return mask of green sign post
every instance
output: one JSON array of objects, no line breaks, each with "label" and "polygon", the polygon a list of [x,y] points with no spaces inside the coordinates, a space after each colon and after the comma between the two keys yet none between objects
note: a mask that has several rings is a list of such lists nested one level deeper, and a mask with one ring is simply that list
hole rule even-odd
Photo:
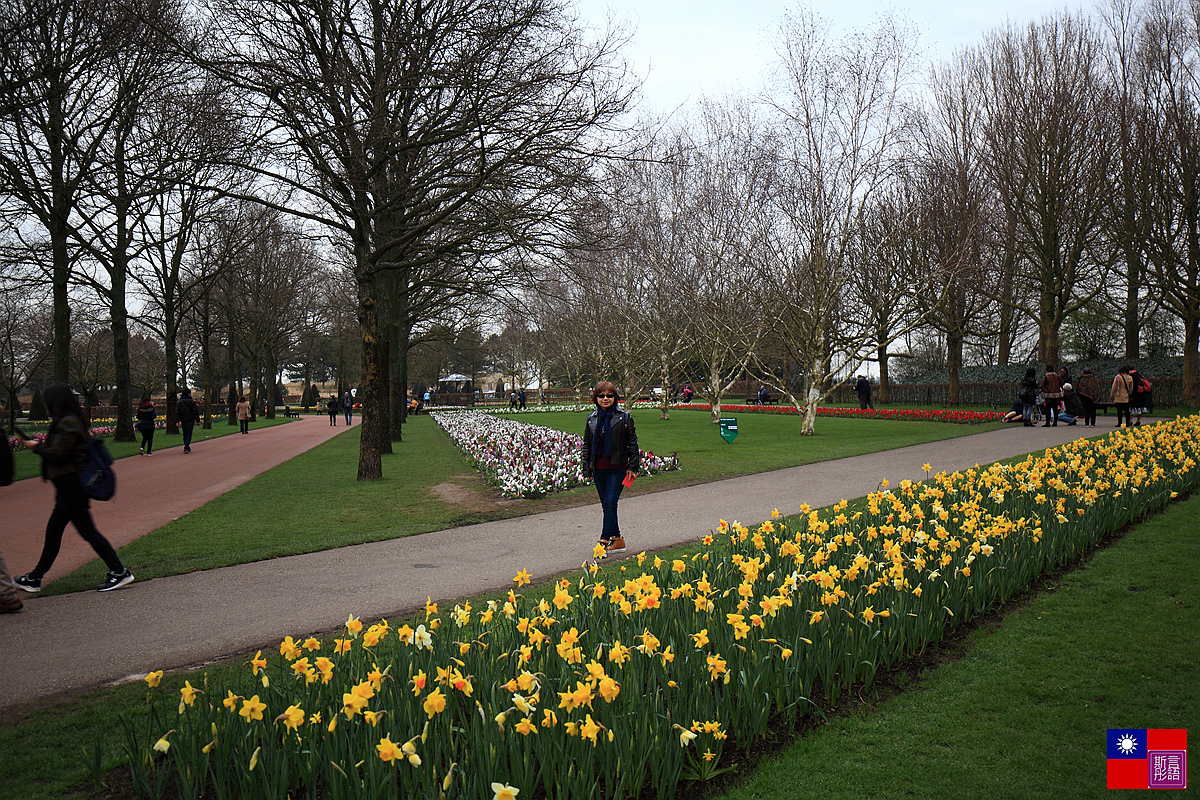
[{"label": "green sign post", "polygon": [[736,418],[730,417],[723,417],[719,419],[720,436],[728,443],[732,443],[738,434],[738,427]]}]

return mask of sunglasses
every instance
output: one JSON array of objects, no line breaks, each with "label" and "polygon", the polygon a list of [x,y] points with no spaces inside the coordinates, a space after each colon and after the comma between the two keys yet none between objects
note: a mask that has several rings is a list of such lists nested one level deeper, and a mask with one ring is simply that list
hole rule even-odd
[{"label": "sunglasses", "polygon": [[613,394],[599,394],[598,393],[597,398],[606,398],[615,399],[617,395]]}]

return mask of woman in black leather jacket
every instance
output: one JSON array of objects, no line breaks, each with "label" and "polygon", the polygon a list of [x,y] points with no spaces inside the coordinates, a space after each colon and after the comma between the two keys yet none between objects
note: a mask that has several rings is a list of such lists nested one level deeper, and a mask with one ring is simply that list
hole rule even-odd
[{"label": "woman in black leather jacket", "polygon": [[617,507],[620,495],[625,485],[631,485],[640,467],[640,455],[633,418],[619,407],[620,393],[612,383],[606,381],[596,384],[591,397],[597,409],[588,416],[583,436],[582,451],[582,465],[585,478],[594,479],[603,510],[603,527],[599,543],[610,553],[625,552],[626,545],[618,524]]}]

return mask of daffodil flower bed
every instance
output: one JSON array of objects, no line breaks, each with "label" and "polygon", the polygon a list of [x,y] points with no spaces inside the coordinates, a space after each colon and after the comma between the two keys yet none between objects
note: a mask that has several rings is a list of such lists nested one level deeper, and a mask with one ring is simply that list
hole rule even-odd
[{"label": "daffodil flower bed", "polygon": [[[503,494],[510,497],[533,497],[565,490],[586,483],[582,469],[581,436],[541,426],[532,425],[476,411],[455,411],[451,412],[432,412],[431,417],[498,487]],[[676,456],[662,457],[642,450],[640,472],[647,474],[678,470],[679,464]]]},{"label": "daffodil flower bed", "polygon": [[723,770],[772,723],[789,725],[811,711],[818,696],[831,701],[857,684],[869,684],[879,670],[938,641],[949,629],[1020,592],[1046,569],[1072,560],[1127,523],[1195,487],[1200,418],[1190,417],[1093,441],[1079,440],[1018,463],[934,475],[870,494],[857,512],[844,501],[824,512],[806,509],[792,526],[774,518],[753,528],[723,521],[692,558],[669,561],[643,554],[627,562],[598,561],[554,586],[554,599],[534,602],[520,593],[531,577],[522,570],[507,598],[474,607],[466,601],[442,611],[432,600],[411,624],[365,626],[352,616],[333,643],[285,638],[276,653],[255,655],[233,685],[185,684],[178,694],[158,687],[161,671],[147,675],[149,712],[144,722],[128,727],[128,753],[135,787],[143,797],[157,797],[172,783],[183,797],[299,797],[510,798],[521,792],[559,798],[675,797],[683,780],[703,780]]}]

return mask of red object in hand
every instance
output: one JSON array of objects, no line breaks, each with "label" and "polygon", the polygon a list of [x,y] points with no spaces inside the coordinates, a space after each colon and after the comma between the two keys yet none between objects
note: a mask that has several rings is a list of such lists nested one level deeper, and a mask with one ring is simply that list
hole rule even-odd
[{"label": "red object in hand", "polygon": [[635,474],[631,472],[627,472],[623,480],[623,485],[626,487],[630,487],[633,485],[635,478]]}]

